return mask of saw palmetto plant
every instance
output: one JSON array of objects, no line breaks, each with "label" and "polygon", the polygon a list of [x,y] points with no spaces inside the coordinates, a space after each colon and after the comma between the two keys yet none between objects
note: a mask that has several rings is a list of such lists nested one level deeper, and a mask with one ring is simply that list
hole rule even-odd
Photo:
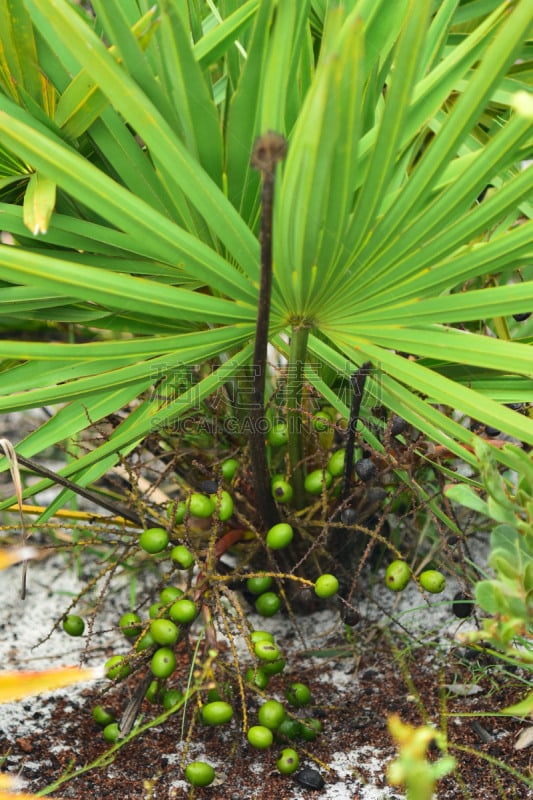
[{"label": "saw palmetto plant", "polygon": [[[345,538],[348,525],[380,540],[398,559],[405,555],[382,532],[385,496],[401,506],[403,485],[415,490],[437,519],[460,534],[433,463],[450,479],[458,458],[477,469],[476,438],[496,428],[527,446],[533,445],[533,314],[533,10],[530,0],[298,0],[134,0],[100,0],[79,4],[65,0],[2,0],[0,9],[0,414],[46,408],[47,420],[15,445],[18,463],[41,476],[39,482],[18,492],[18,505],[56,483],[61,493],[40,512],[38,524],[65,513],[95,522],[90,513],[67,508],[75,492],[115,514],[97,521],[108,531],[110,574],[134,556],[187,573],[186,597],[170,585],[143,623],[132,610],[123,626],[133,650],[111,659],[118,679],[134,664],[148,670],[135,693],[131,726],[144,697],[147,682],[170,678],[194,615],[201,617],[206,647],[216,645],[213,617],[218,614],[233,648],[232,627],[247,634],[256,665],[235,678],[230,699],[240,698],[246,730],[246,691],[266,688],[264,661],[284,665],[276,644],[251,637],[246,614],[230,592],[246,583],[259,614],[275,614],[288,584],[326,601],[340,588],[331,561],[305,561],[319,546],[344,565],[340,597],[346,605],[369,547]],[[220,559],[233,544],[253,541],[263,561],[244,555],[233,573]],[[45,452],[58,445],[69,455],[56,473],[42,465]],[[494,462],[513,470],[511,450],[492,446]],[[226,713],[229,703],[219,698],[202,706]],[[147,452],[158,467],[143,469],[135,459]],[[368,485],[366,519],[356,493]],[[371,486],[376,468],[386,474],[382,487]],[[133,541],[124,521],[144,531]],[[116,474],[123,484],[98,484]]]},{"label": "saw palmetto plant", "polygon": [[[261,172],[249,163],[256,137],[271,130],[288,140],[287,157],[278,163],[272,225],[272,284],[268,323],[268,340],[287,362],[286,403],[288,418],[302,406],[302,385],[342,417],[349,417],[349,377],[364,364],[369,366],[357,434],[378,448],[371,408],[382,405],[452,454],[473,463],[473,432],[456,420],[451,409],[533,444],[533,419],[505,405],[529,402],[533,396],[532,317],[519,322],[533,308],[532,168],[525,166],[533,151],[531,80],[533,14],[530,1],[463,3],[458,0],[303,1],[145,2],[94,1],[89,12],[65,0],[8,0],[0,7],[0,223],[5,243],[0,248],[1,412],[53,406],[55,414],[17,446],[21,457],[29,458],[126,408],[112,429],[91,448],[74,455],[60,473],[78,487],[93,483],[155,430],[174,425],[211,397],[233,394],[232,414],[247,394],[254,349],[261,267],[260,248]],[[289,450],[298,506],[302,504],[302,431],[290,428]],[[42,324],[69,334],[46,342],[34,333]],[[194,388],[175,378],[185,368],[195,373]],[[66,502],[67,487],[52,508]]]}]

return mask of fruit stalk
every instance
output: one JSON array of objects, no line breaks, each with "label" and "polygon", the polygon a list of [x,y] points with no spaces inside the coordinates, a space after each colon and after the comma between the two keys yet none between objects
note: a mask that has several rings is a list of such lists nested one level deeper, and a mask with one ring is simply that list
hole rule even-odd
[{"label": "fruit stalk", "polygon": [[353,472],[354,459],[355,436],[366,379],[371,367],[371,362],[365,362],[360,368],[353,373],[350,380],[353,388],[353,395],[351,405],[350,415],[347,429],[345,449],[345,459],[343,480],[342,495],[343,500],[347,499],[350,493],[350,485]]},{"label": "fruit stalk", "polygon": [[[352,479],[354,468],[355,436],[366,379],[371,367],[371,362],[366,362],[350,376],[353,393],[345,441],[343,478],[341,496],[341,502],[339,508],[332,518],[336,522],[341,519],[341,512],[350,496]],[[350,560],[354,563],[359,554],[360,539],[354,536],[354,531],[347,527],[339,526],[332,529],[328,538],[328,551],[335,560],[345,561],[350,550]],[[349,603],[350,601],[352,589],[343,582],[339,595]]]},{"label": "fruit stalk", "polygon": [[264,524],[269,528],[279,521],[277,510],[272,497],[262,422],[264,414],[264,402],[272,277],[272,223],[276,164],[285,157],[287,143],[282,135],[270,131],[257,139],[252,153],[251,166],[261,172],[262,183],[261,200],[261,272],[254,354],[253,389],[249,413],[250,451],[257,508]]}]

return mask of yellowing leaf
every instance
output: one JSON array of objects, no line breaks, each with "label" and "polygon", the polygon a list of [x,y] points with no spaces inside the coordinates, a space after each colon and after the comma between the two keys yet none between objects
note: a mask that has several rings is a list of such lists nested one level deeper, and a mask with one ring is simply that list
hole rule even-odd
[{"label": "yellowing leaf", "polygon": [[36,548],[30,547],[15,547],[11,548],[6,548],[0,549],[0,570],[6,569],[8,567],[21,561],[28,560],[35,557],[37,554]]},{"label": "yellowing leaf", "polygon": [[515,92],[513,99],[513,105],[515,110],[522,116],[533,119],[533,93],[522,91]]},{"label": "yellowing leaf", "polygon": [[8,671],[0,672],[0,703],[15,701],[29,695],[39,694],[48,691],[65,687],[79,682],[98,679],[104,676],[103,667],[91,668],[80,668],[72,666],[43,671]]},{"label": "yellowing leaf", "polygon": [[35,237],[40,233],[44,234],[47,232],[50,219],[55,206],[56,192],[56,186],[55,182],[35,171],[30,178],[24,197],[23,208],[23,220],[25,225]]}]

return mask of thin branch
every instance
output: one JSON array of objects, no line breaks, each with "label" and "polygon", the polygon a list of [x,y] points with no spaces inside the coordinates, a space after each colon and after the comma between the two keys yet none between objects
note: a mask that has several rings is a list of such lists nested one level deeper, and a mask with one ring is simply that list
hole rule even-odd
[{"label": "thin branch", "polygon": [[72,491],[97,505],[110,511],[115,515],[129,520],[142,529],[147,521],[153,525],[158,523],[148,517],[144,522],[136,512],[118,503],[107,499],[89,490],[79,486],[68,479],[47,468],[40,465],[32,460],[17,454],[18,462],[35,473],[47,479]]}]

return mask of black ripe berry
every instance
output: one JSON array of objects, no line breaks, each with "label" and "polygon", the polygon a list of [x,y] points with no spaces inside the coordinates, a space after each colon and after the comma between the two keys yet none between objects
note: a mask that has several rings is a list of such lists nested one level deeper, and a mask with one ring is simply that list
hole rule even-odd
[{"label": "black ripe berry", "polygon": [[376,470],[375,465],[370,458],[363,458],[358,461],[355,465],[355,470],[357,474],[363,481],[367,481],[371,479],[374,475]]},{"label": "black ripe berry", "polygon": [[501,432],[500,430],[486,424],[485,428],[485,432],[487,436],[494,437],[498,436]]},{"label": "black ripe berry", "polygon": [[346,525],[352,525],[357,524],[358,519],[358,515],[354,508],[345,508],[341,513],[340,518],[342,523]]},{"label": "black ripe berry", "polygon": [[358,624],[361,618],[360,613],[356,609],[349,605],[343,605],[340,614],[342,622],[350,627],[353,627]]},{"label": "black ripe berry", "polygon": [[325,782],[321,774],[313,768],[306,767],[296,774],[296,781],[302,786],[306,788],[319,790],[323,788],[325,784]]},{"label": "black ripe berry", "polygon": [[472,613],[474,604],[472,599],[462,592],[458,592],[453,598],[452,609],[455,616],[461,619],[469,617]]},{"label": "black ripe berry", "polygon": [[214,480],[204,480],[201,484],[200,491],[206,494],[216,494],[218,489],[218,482]]},{"label": "black ripe berry", "polygon": [[402,434],[408,428],[408,423],[402,418],[400,416],[394,415],[392,419],[390,430],[391,431],[391,435],[396,436]]}]

